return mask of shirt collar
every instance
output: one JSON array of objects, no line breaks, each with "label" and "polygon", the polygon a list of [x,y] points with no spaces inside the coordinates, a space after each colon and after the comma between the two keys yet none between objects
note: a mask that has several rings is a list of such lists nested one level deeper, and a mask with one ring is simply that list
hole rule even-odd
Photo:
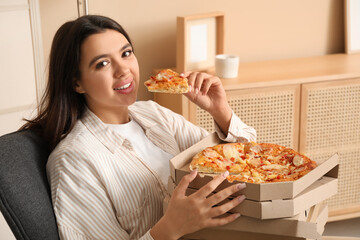
[{"label": "shirt collar", "polygon": [[[81,119],[82,122],[91,133],[106,147],[113,153],[114,153],[117,147],[123,145],[125,139],[119,134],[110,127],[108,126],[88,108],[86,107],[83,115]],[[148,135],[154,128],[155,130],[158,123],[151,121],[145,118],[141,118],[136,112],[137,111],[132,111],[131,106],[129,109],[129,118],[135,121],[145,130],[145,134]]]},{"label": "shirt collar", "polygon": [[[91,133],[110,151],[114,154],[116,150],[119,146],[127,147],[127,141],[118,133],[101,121],[90,109],[86,108],[83,115],[81,119],[82,122]],[[156,145],[161,148],[174,155],[178,154],[180,151],[176,142],[174,138],[164,131],[160,124],[150,119],[143,116],[130,106],[129,111],[130,118],[137,122],[145,131],[146,136]],[[163,137],[168,135],[170,137]]]},{"label": "shirt collar", "polygon": [[81,120],[84,125],[105,147],[113,153],[114,153],[116,149],[120,144],[120,146],[124,144],[124,138],[119,134],[118,134],[109,127],[98,118],[90,109],[86,108],[82,117]]}]

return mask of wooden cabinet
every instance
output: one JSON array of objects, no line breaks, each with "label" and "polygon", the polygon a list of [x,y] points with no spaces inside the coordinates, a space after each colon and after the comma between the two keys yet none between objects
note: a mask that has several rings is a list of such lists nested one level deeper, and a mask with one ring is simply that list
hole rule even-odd
[{"label": "wooden cabinet", "polygon": [[[281,60],[256,63],[241,63],[239,67],[239,76],[235,79],[221,79],[227,94],[229,103],[236,114],[247,124],[256,128],[258,137],[257,142],[271,142],[294,148],[318,161],[324,160],[335,153],[340,154],[339,193],[327,201],[330,209],[330,220],[340,219],[360,216],[360,55],[353,55],[338,54],[332,55],[299,59]],[[180,114],[192,122],[210,131],[214,129],[211,116],[206,112],[190,102],[183,95],[155,94],[154,99],[163,106],[167,107]],[[213,74],[213,70],[208,71]]]},{"label": "wooden cabinet", "polygon": [[[262,142],[272,142],[298,149],[298,139],[299,135],[297,130],[299,122],[300,85],[288,85],[280,87],[273,87],[259,88],[255,90],[251,89],[247,89],[231,90],[227,91],[228,100],[234,112],[246,123],[254,127],[257,131],[258,138],[257,141]],[[196,106],[192,105],[194,108],[196,118],[194,122],[198,125],[210,131],[214,130],[212,117],[209,113]]]},{"label": "wooden cabinet", "polygon": [[322,161],[328,158],[332,154],[336,152],[340,155],[339,180],[339,190],[338,194],[327,201],[331,214],[335,219],[339,217],[344,218],[346,214],[350,217],[354,215],[360,215],[360,78],[345,80],[329,81],[318,83],[303,84],[302,89],[301,117],[300,140],[300,151],[305,153],[311,158],[318,161]]}]

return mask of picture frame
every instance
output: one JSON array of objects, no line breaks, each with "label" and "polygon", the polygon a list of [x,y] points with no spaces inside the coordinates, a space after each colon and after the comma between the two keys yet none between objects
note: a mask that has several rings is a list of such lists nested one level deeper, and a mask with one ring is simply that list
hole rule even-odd
[{"label": "picture frame", "polygon": [[203,14],[177,17],[177,30],[176,53],[176,69],[178,72],[195,71],[203,71],[214,67],[215,63],[215,55],[224,53],[224,12],[214,12],[212,13],[207,13]]},{"label": "picture frame", "polygon": [[345,13],[345,50],[347,54],[360,53],[360,1],[358,0],[346,0],[344,1],[345,7],[344,5]]}]

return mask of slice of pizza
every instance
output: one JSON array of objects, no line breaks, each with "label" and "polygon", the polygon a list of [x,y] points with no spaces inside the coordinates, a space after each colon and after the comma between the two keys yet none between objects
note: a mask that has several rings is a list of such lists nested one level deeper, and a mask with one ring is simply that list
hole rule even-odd
[{"label": "slice of pizza", "polygon": [[184,77],[180,76],[180,74],[170,69],[164,69],[154,76],[151,76],[149,80],[145,81],[145,85],[150,92],[172,93],[178,94],[187,93],[189,90],[188,79]]}]

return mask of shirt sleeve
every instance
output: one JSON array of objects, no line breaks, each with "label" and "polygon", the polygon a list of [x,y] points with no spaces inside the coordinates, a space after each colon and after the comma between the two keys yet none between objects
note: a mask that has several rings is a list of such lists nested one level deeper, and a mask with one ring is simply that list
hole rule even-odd
[{"label": "shirt sleeve", "polygon": [[[159,105],[163,114],[165,119],[173,132],[176,139],[179,145],[181,151],[185,150],[202,139],[209,135],[209,132],[202,128],[186,120],[183,116],[173,112],[171,110],[164,108]],[[227,136],[224,135],[214,120],[215,130],[221,140],[229,142],[239,142],[256,141],[256,132],[254,128],[246,125],[233,111],[229,128]]]},{"label": "shirt sleeve", "polygon": [[[51,187],[54,210],[56,217],[60,239],[65,240],[90,240],[101,239],[105,240],[122,239],[126,240],[132,237],[121,227],[117,218],[117,214],[104,186],[99,175],[89,162],[85,161],[86,155],[82,152],[70,151],[66,148],[67,152],[50,156],[47,172]],[[141,236],[136,239],[149,240],[153,240],[148,230]]]},{"label": "shirt sleeve", "polygon": [[247,125],[233,112],[232,113],[231,121],[229,127],[227,136],[224,135],[220,128],[214,120],[214,122],[215,130],[221,140],[228,142],[246,142],[251,141],[256,142],[256,131],[254,128]]}]

